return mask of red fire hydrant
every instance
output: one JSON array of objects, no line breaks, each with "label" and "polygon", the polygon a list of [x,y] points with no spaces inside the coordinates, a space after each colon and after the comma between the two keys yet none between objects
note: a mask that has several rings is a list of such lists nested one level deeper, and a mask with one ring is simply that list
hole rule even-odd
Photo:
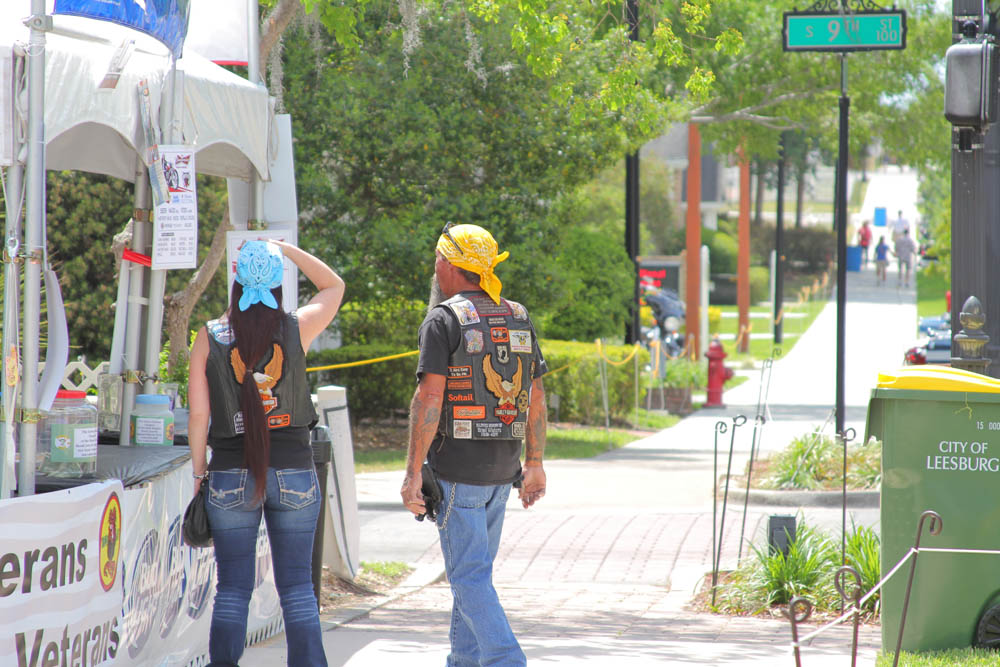
[{"label": "red fire hydrant", "polygon": [[708,360],[707,400],[703,407],[710,408],[720,408],[725,407],[722,401],[722,395],[724,382],[732,377],[734,373],[732,369],[724,365],[723,360],[727,356],[718,339],[713,339],[709,345],[705,355]]}]

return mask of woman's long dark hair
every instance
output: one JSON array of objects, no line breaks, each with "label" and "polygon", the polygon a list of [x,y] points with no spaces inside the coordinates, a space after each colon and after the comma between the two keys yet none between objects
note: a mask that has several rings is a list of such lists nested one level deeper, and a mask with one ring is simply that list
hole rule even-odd
[{"label": "woman's long dark hair", "polygon": [[254,304],[244,311],[240,311],[238,304],[243,294],[243,286],[234,281],[228,315],[230,328],[235,339],[235,345],[245,366],[244,376],[241,380],[240,405],[243,414],[244,436],[244,463],[255,479],[255,502],[262,500],[266,492],[266,478],[269,465],[270,435],[260,394],[253,376],[254,369],[271,350],[273,341],[277,338],[285,317],[282,305],[280,286],[271,290],[278,304],[277,310],[258,303]]}]

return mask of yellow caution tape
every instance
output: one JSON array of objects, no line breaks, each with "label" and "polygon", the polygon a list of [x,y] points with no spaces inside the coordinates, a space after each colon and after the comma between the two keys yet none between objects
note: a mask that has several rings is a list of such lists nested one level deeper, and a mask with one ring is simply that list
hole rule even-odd
[{"label": "yellow caution tape", "polygon": [[353,367],[372,364],[402,358],[412,356],[419,354],[419,350],[412,351],[366,360],[329,365],[317,367],[311,367],[306,369],[307,372],[312,372]]},{"label": "yellow caution tape", "polygon": [[943,366],[928,365],[926,366],[912,366],[904,367],[892,372],[879,373],[877,387],[883,388],[937,391],[974,392],[985,393],[1000,393],[1000,381],[980,374],[960,369]]}]

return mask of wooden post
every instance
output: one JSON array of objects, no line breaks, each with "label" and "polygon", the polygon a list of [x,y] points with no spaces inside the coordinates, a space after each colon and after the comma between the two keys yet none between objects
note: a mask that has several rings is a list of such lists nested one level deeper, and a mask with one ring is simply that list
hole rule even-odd
[{"label": "wooden post", "polygon": [[738,150],[739,160],[740,186],[740,201],[738,227],[738,262],[737,285],[738,319],[738,336],[742,333],[737,349],[741,354],[749,351],[750,325],[749,311],[750,303],[750,279],[749,275],[750,261],[750,165],[742,147]]},{"label": "wooden post", "polygon": [[700,353],[700,311],[701,273],[701,219],[700,208],[701,186],[701,146],[700,133],[695,123],[688,123],[688,148],[686,236],[686,307],[685,321],[687,334],[686,339],[686,346],[693,358],[697,359]]}]

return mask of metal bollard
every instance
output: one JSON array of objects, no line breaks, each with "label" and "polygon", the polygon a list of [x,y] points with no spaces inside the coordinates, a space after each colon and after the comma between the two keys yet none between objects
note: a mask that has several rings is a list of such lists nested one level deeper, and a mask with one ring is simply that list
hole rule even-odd
[{"label": "metal bollard", "polygon": [[314,463],[318,480],[321,503],[313,544],[312,559],[312,576],[317,603],[319,604],[322,585],[323,547],[324,541],[324,530],[327,501],[327,480],[329,472],[329,465],[332,459],[332,443],[329,429],[323,425],[318,425],[311,430],[311,441]]}]

